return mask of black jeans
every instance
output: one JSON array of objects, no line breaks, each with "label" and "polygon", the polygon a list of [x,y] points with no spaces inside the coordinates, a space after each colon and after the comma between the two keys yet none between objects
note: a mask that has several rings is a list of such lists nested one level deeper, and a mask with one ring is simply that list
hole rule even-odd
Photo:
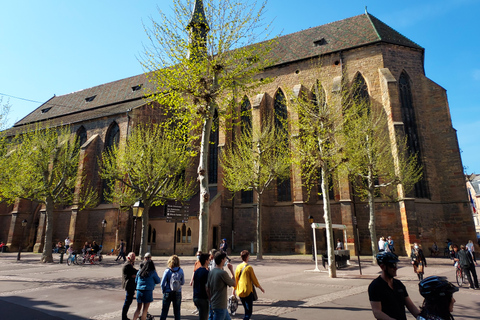
[{"label": "black jeans", "polygon": [[[471,264],[473,265],[467,266],[462,266],[464,273],[466,273],[467,277],[468,280],[471,288],[479,288],[479,285],[477,276],[475,268],[475,265]],[[473,282],[472,279],[472,275],[473,277]]]},{"label": "black jeans", "polygon": [[128,319],[127,316],[128,311],[130,306],[131,305],[135,295],[135,290],[127,290],[126,292],[126,296],[123,308],[122,309],[122,320],[124,320]]},{"label": "black jeans", "polygon": [[253,312],[253,291],[250,295],[244,298],[240,297],[240,299],[245,310],[245,314],[243,320],[250,320]]},{"label": "black jeans", "polygon": [[193,301],[199,312],[199,319],[202,320],[208,320],[209,314],[209,301],[208,299],[204,299],[194,298]]}]

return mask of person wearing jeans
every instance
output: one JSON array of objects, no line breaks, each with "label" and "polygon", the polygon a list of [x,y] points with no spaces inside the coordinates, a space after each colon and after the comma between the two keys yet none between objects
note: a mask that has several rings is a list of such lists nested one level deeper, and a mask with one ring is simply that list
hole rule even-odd
[{"label": "person wearing jeans", "polygon": [[230,271],[232,277],[229,276],[227,272],[222,269],[227,261],[226,253],[220,251],[215,254],[215,263],[216,265],[214,269],[209,271],[207,282],[207,293],[210,297],[211,309],[213,309],[213,320],[229,320],[231,319],[228,313],[227,306],[227,286],[234,287],[235,285],[235,276],[233,270],[233,266],[229,263],[227,263],[227,267]]},{"label": "person wearing jeans", "polygon": [[[185,284],[184,273],[180,265],[180,261],[178,255],[174,255],[169,258],[167,263],[168,265],[162,277],[161,286],[163,294],[163,299],[162,310],[160,320],[166,320],[170,306],[173,302],[174,320],[180,320],[181,300],[182,300],[181,287]],[[177,291],[173,291],[171,287],[171,280],[173,272],[178,273],[180,280],[180,287]]]},{"label": "person wearing jeans", "polygon": [[192,280],[193,288],[193,299],[194,303],[198,310],[199,320],[207,320],[209,316],[209,302],[208,295],[206,291],[206,285],[208,277],[209,272],[208,268],[209,260],[209,254],[200,254],[199,260],[200,266],[194,273]]},{"label": "person wearing jeans", "polygon": [[238,294],[245,310],[244,320],[248,320],[252,318],[254,295],[253,291],[255,286],[259,289],[264,293],[265,293],[264,289],[262,288],[257,279],[253,269],[248,263],[250,254],[246,249],[241,252],[241,256],[243,263],[237,266],[235,274],[236,285],[234,290],[234,294]]}]

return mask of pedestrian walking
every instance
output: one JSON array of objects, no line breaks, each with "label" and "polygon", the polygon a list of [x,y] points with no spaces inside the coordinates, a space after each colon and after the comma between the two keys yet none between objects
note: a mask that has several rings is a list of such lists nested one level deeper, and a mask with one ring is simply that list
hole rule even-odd
[{"label": "pedestrian walking", "polygon": [[123,240],[122,238],[120,241],[119,249],[118,247],[119,252],[117,258],[114,260],[117,261],[121,258],[123,258],[124,262],[126,261],[125,252],[125,244]]},{"label": "pedestrian walking", "polygon": [[161,286],[163,295],[163,299],[162,310],[160,320],[166,320],[170,306],[173,302],[174,320],[180,320],[180,315],[182,295],[181,293],[182,287],[185,283],[183,270],[180,267],[180,261],[178,255],[172,255],[169,259],[167,263],[168,267],[164,272],[162,279]]},{"label": "pedestrian walking", "polygon": [[398,257],[394,254],[390,252],[381,252],[376,255],[377,262],[382,271],[380,276],[372,281],[368,288],[368,294],[373,314],[376,319],[389,319],[406,320],[405,306],[415,318],[419,315],[420,311],[412,301],[408,295],[406,288],[401,281],[395,278],[397,274],[397,269]]},{"label": "pedestrian walking", "polygon": [[386,242],[384,237],[383,236],[381,237],[380,238],[378,242],[378,246],[379,252],[381,252],[385,251],[385,246]]},{"label": "pedestrian walking", "polygon": [[135,311],[133,319],[137,320],[141,312],[141,320],[146,320],[147,316],[148,309],[151,302],[153,302],[153,292],[155,285],[160,283],[161,280],[157,273],[155,269],[155,265],[151,259],[151,253],[146,253],[144,258],[144,262],[137,274],[135,279],[137,292],[137,307]]},{"label": "pedestrian walking", "polygon": [[452,314],[455,301],[453,294],[459,290],[459,289],[445,279],[446,277],[431,276],[426,278],[419,283],[419,288],[420,294],[425,298],[419,315],[416,320],[454,320]]},{"label": "pedestrian walking", "polygon": [[237,266],[235,274],[235,279],[236,285],[234,291],[234,296],[236,293],[239,297],[245,310],[245,314],[243,320],[250,320],[253,312],[253,302],[258,299],[256,294],[255,287],[256,287],[262,291],[263,294],[266,291],[262,288],[257,279],[253,267],[247,263],[249,262],[250,255],[249,251],[245,250],[244,249],[241,253],[241,258],[243,262]]},{"label": "pedestrian walking", "polygon": [[206,286],[209,272],[208,268],[209,260],[209,254],[200,254],[199,259],[200,267],[194,272],[193,279],[193,301],[198,310],[199,320],[207,320],[209,316],[209,298],[206,290]]},{"label": "pedestrian walking", "polygon": [[[202,254],[202,252],[201,251],[197,251],[196,255],[196,259],[197,259],[194,264],[194,268],[192,274],[191,280],[190,282],[190,286],[194,285],[193,284],[195,271],[199,269],[202,265],[200,261],[200,257]],[[194,314],[198,314],[199,312],[198,308],[191,313]],[[208,258],[207,259],[208,261]]]},{"label": "pedestrian walking", "polygon": [[471,254],[466,248],[464,245],[461,245],[459,251],[457,252],[458,256],[458,262],[467,276],[469,283],[471,289],[479,289],[479,285],[476,272],[475,264]]},{"label": "pedestrian walking", "polygon": [[416,242],[414,244],[411,251],[411,263],[413,267],[414,271],[417,275],[419,281],[423,280],[424,270],[424,269],[427,265],[425,257],[423,251]]},{"label": "pedestrian walking", "polygon": [[127,262],[123,265],[122,270],[122,288],[126,291],[126,295],[124,304],[122,310],[122,320],[129,320],[127,316],[129,309],[135,295],[135,290],[136,286],[135,281],[136,275],[138,271],[134,266],[136,257],[134,252],[130,252],[127,257]]},{"label": "pedestrian walking", "polygon": [[209,272],[207,282],[207,292],[210,297],[210,306],[213,311],[213,320],[231,320],[230,316],[227,309],[227,287],[234,287],[236,283],[232,264],[227,262],[227,266],[232,276],[231,278],[227,272],[223,270],[224,266],[227,261],[226,253],[220,251],[215,254],[215,268]]}]

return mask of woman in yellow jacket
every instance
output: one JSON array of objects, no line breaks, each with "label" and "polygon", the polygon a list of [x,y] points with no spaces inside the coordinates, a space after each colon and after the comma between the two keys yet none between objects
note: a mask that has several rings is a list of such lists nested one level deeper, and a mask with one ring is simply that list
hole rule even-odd
[{"label": "woman in yellow jacket", "polygon": [[253,267],[248,264],[250,253],[246,250],[241,251],[241,257],[244,262],[237,266],[235,274],[236,285],[234,291],[240,298],[243,306],[245,310],[245,315],[243,320],[250,320],[253,310],[254,292],[254,286],[259,288],[264,294],[265,292],[263,288],[262,288],[257,279],[254,272]]}]

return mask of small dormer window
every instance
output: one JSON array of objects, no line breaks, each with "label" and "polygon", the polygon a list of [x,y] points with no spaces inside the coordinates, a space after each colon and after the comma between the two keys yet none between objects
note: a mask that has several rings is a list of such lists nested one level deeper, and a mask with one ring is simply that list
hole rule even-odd
[{"label": "small dormer window", "polygon": [[137,85],[133,87],[131,87],[132,91],[134,92],[140,90],[142,88],[142,84],[138,84],[140,85]]},{"label": "small dormer window", "polygon": [[316,47],[321,46],[327,44],[326,40],[323,38],[319,39],[321,40],[314,41],[314,46]]},{"label": "small dormer window", "polygon": [[48,112],[51,108],[52,107],[48,107],[48,108],[41,109],[41,113],[43,114]]},{"label": "small dormer window", "polygon": [[91,102],[95,99],[96,95],[93,96],[85,98],[86,103],[87,102]]}]

